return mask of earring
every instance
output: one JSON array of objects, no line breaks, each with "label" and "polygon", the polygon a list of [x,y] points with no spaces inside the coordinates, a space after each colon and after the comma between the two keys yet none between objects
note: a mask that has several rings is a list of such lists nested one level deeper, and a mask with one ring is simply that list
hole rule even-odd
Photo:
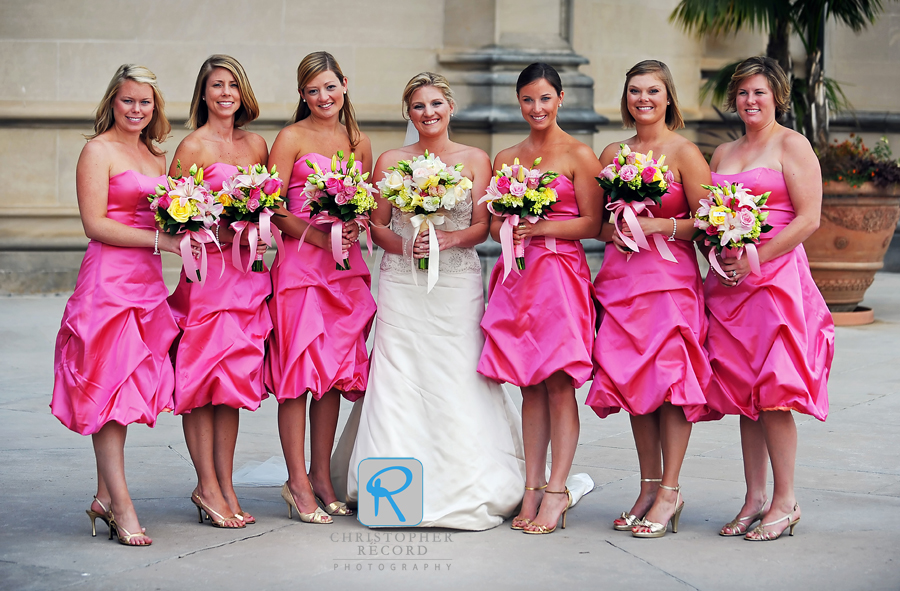
[{"label": "earring", "polygon": [[667,105],[670,105],[671,104],[670,101],[667,101]]},{"label": "earring", "polygon": [[563,106],[563,102],[561,101],[559,105],[561,107]]}]

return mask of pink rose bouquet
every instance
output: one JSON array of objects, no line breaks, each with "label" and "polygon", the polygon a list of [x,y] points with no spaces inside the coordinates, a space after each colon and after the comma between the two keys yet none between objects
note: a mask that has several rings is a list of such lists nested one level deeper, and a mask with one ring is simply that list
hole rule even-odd
[{"label": "pink rose bouquet", "polygon": [[[240,256],[240,242],[243,231],[247,229],[251,253],[256,253],[257,237],[269,245],[277,244],[279,257],[283,257],[283,247],[279,231],[272,231],[271,218],[284,202],[280,196],[283,184],[274,166],[269,171],[264,165],[256,164],[246,168],[238,166],[236,173],[224,182],[222,190],[217,194],[217,198],[224,206],[225,214],[233,220],[231,226],[236,232],[232,247],[232,262],[237,269],[245,269]],[[265,270],[261,255],[257,254],[255,260],[251,257],[253,272],[261,272]],[[250,271],[249,261],[246,270]]]},{"label": "pink rose bouquet", "polygon": [[[503,165],[490,182],[485,195],[479,202],[487,202],[491,214],[505,217],[500,232],[502,252],[504,261],[504,282],[512,268],[512,259],[514,255],[517,270],[525,270],[524,244],[513,247],[513,229],[522,218],[535,223],[539,218],[545,218],[558,198],[556,191],[548,186],[558,177],[558,173],[550,171],[541,173],[537,168],[543,158],[538,157],[533,163],[531,169],[520,164],[517,157],[512,166]],[[551,237],[545,237],[545,243],[551,250],[555,250],[555,240]]]},{"label": "pink rose bouquet", "polygon": [[[645,212],[649,217],[653,217],[647,207],[654,205],[661,205],[663,195],[667,192],[669,184],[674,181],[674,176],[664,163],[665,155],[654,161],[652,151],[645,155],[631,150],[626,144],[620,144],[620,149],[612,163],[603,169],[597,179],[609,202],[605,208],[612,212],[616,231],[621,239],[632,251],[637,252],[642,248],[649,250],[649,244],[637,219],[638,215]],[[662,236],[654,233],[653,238],[661,255],[665,260],[676,261]],[[620,229],[619,219],[620,215],[631,232],[633,239],[623,234]]]},{"label": "pink rose bouquet", "polygon": [[[308,160],[306,164],[315,171],[307,177],[303,193],[306,198],[304,208],[309,208],[311,220],[324,223],[331,222],[331,239],[332,253],[338,270],[350,270],[349,253],[342,253],[341,245],[343,224],[348,221],[355,221],[362,229],[367,230],[371,211],[378,207],[373,195],[374,187],[367,180],[369,173],[360,174],[359,168],[355,166],[355,154],[351,153],[348,161],[345,166],[343,151],[339,151],[332,157],[331,170],[323,172],[317,164]],[[371,257],[371,241],[367,240]]]},{"label": "pink rose bouquet", "polygon": [[716,255],[723,252],[740,258],[746,248],[751,269],[754,274],[760,274],[759,258],[756,249],[761,234],[773,228],[765,222],[769,214],[764,210],[770,191],[758,196],[751,195],[740,183],[734,184],[727,182],[713,186],[703,185],[710,193],[708,198],[700,200],[700,206],[695,215],[696,238],[702,237],[705,245],[712,246],[709,257],[711,266],[721,275],[726,276],[719,263]]},{"label": "pink rose bouquet", "polygon": [[[180,245],[183,266],[189,282],[195,274],[202,284],[205,280],[207,268],[207,258],[205,248],[201,254],[201,263],[198,269],[190,250],[191,239],[204,244],[212,243],[221,248],[211,228],[216,227],[223,212],[223,206],[215,199],[208,186],[203,180],[203,169],[192,164],[188,176],[166,177],[166,185],[159,184],[154,193],[149,195],[150,207],[160,230],[173,235],[183,235]],[[180,160],[176,167],[181,171]]]}]

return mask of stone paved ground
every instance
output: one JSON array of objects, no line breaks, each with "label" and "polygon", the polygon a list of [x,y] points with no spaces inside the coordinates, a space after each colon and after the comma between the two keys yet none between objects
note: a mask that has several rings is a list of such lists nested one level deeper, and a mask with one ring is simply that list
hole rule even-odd
[{"label": "stone paved ground", "polygon": [[[899,589],[900,460],[900,274],[879,274],[865,302],[877,311],[875,325],[837,329],[837,352],[830,384],[831,413],[826,423],[798,416],[799,445],[796,492],[804,514],[794,536],[762,545],[716,536],[719,527],[738,511],[743,491],[737,419],[732,418],[695,427],[681,481],[686,503],[678,534],[655,540],[639,540],[610,528],[611,519],[630,505],[638,486],[637,462],[626,416],[621,413],[601,421],[585,406],[575,470],[589,473],[598,487],[570,512],[568,528],[547,536],[527,536],[502,526],[484,533],[415,530],[371,533],[351,518],[339,518],[329,527],[289,521],[277,488],[241,488],[239,494],[260,523],[234,532],[199,525],[188,496],[195,482],[178,419],[164,414],[155,429],[137,426],[130,429],[127,453],[129,483],[142,523],[155,538],[151,548],[126,548],[99,536],[91,539],[85,512],[94,489],[94,464],[90,440],[67,431],[49,413],[54,341],[66,296],[0,298],[0,477],[0,589],[355,589],[444,589],[483,586],[495,589],[560,589],[586,585],[603,589]],[[274,399],[268,399],[257,413],[243,413],[235,466],[280,455]],[[393,560],[373,559],[368,552],[394,552],[411,544],[417,554]]]}]

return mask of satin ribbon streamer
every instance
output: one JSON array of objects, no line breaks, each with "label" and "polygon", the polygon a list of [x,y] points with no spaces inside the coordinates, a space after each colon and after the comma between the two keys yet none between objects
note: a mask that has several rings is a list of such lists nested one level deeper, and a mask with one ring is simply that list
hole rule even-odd
[{"label": "satin ribbon streamer", "polygon": [[[204,228],[200,231],[189,231],[184,234],[179,244],[183,263],[183,268],[187,277],[192,280],[197,277],[201,286],[205,285],[205,281],[207,276],[208,258],[205,245],[211,243],[215,244],[221,254],[221,246],[210,229]],[[191,251],[191,239],[205,246],[201,249],[199,270]],[[220,278],[224,273],[224,259],[220,273]]]},{"label": "satin ribbon streamer", "polygon": [[[528,238],[518,246],[514,246],[513,235],[514,229],[519,223],[523,219],[535,224],[540,218],[536,216],[520,216],[516,214],[511,214],[507,215],[499,214],[504,216],[504,220],[499,232],[501,240],[501,249],[504,266],[504,271],[501,283],[505,282],[506,278],[512,270],[521,275],[518,268],[514,263],[514,258],[524,257],[524,249],[531,243],[531,238]],[[544,243],[548,250],[557,254],[556,238],[551,236],[544,236]],[[488,208],[492,214],[497,215],[489,203]]]},{"label": "satin ribbon streamer", "polygon": [[[435,232],[435,225],[442,225],[445,220],[443,215],[435,213],[430,214],[419,214],[412,217],[410,221],[414,229],[413,236],[417,236],[422,225],[425,224],[429,231],[429,262],[427,288],[427,292],[431,291],[438,280],[439,274],[439,247],[437,238]],[[416,259],[411,256],[411,268],[415,284],[417,285]]]},{"label": "satin ribbon streamer", "polygon": [[[235,268],[246,273],[250,271],[255,257],[259,239],[270,246],[276,246],[278,253],[278,264],[280,265],[284,257],[284,247],[280,232],[272,230],[271,219],[274,213],[267,208],[260,212],[258,225],[247,220],[232,222],[231,227],[235,232],[235,237],[232,243],[232,262]],[[247,265],[243,265],[241,258],[240,245],[242,234],[246,228],[248,235],[248,241],[251,253]]]},{"label": "satin ribbon streamer", "polygon": [[[721,254],[726,258],[733,256],[740,260],[745,250],[748,257],[748,261],[752,274],[761,275],[759,256],[755,244],[748,243],[739,248],[724,248]],[[719,263],[715,247],[710,252],[709,260],[712,268],[722,277],[728,278],[727,274],[721,267]],[[747,277],[743,277],[737,284],[741,283]]]},{"label": "satin ribbon streamer", "polygon": [[[608,204],[605,208],[612,212],[615,230],[621,240],[634,252],[626,254],[626,260],[630,260],[631,256],[641,249],[651,250],[649,244],[637,218],[637,215],[646,212],[647,217],[654,218],[653,213],[646,208],[656,204],[649,198],[639,202],[626,202],[620,199]],[[666,244],[666,240],[661,234],[653,234],[653,239],[658,251],[663,259],[675,263],[676,259]],[[619,227],[619,218],[620,214],[635,239],[632,239],[622,233]]]}]

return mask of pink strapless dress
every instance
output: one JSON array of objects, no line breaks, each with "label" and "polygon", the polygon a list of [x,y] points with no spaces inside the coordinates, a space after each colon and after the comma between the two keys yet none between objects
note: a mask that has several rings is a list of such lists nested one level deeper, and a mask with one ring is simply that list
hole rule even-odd
[{"label": "pink strapless dress", "polygon": [[[331,253],[306,241],[298,251],[299,239],[284,235],[285,261],[272,269],[273,295],[269,303],[274,329],[270,337],[267,361],[267,384],[279,401],[296,398],[309,390],[316,400],[335,387],[349,400],[360,398],[367,385],[369,363],[366,341],[374,319],[376,308],[371,292],[370,274],[358,242],[349,251],[350,270],[337,270]],[[311,152],[297,160],[292,169],[287,197],[289,211],[308,222],[309,212],[301,212],[305,199],[302,194],[307,177],[313,171],[306,163],[306,159],[314,160],[325,170],[330,164],[330,158]],[[330,224],[320,225],[313,223],[314,227],[326,232],[330,231]]]},{"label": "pink strapless dress", "polygon": [[[266,396],[263,375],[265,341],[273,327],[265,300],[271,294],[271,281],[268,273],[243,272],[232,265],[231,244],[224,245],[221,253],[215,245],[206,245],[208,260],[208,274],[204,285],[187,282],[183,269],[178,286],[168,300],[177,323],[182,332],[175,354],[175,414],[182,414],[209,404],[256,410]],[[236,172],[236,166],[216,162],[204,170],[204,178],[214,191],[221,190],[223,182]],[[252,256],[248,246],[242,246],[241,252],[244,262]],[[224,261],[224,274],[220,276]]]},{"label": "pink strapless dress", "polygon": [[[79,271],[74,293],[67,302],[56,342],[54,365],[55,378],[51,406],[52,412],[67,428],[84,435],[96,433],[110,420],[125,425],[136,422],[154,425],[159,413],[172,408],[174,381],[168,350],[179,333],[166,299],[168,291],[163,280],[160,256],[154,256],[151,248],[119,247],[91,240]],[[165,177],[148,177],[130,170],[109,178],[107,217],[134,228],[153,229],[155,225],[147,197]]]},{"label": "pink strapless dress", "polygon": [[[834,333],[832,317],[811,276],[803,244],[788,253],[761,265],[761,275],[750,275],[736,287],[723,287],[711,271],[705,283],[706,304],[710,314],[707,347],[714,377],[706,396],[710,408],[723,414],[740,414],[756,420],[762,410],[793,410],[825,420],[828,412],[827,382],[834,353]],[[770,213],[767,221],[774,228],[761,236],[762,243],[770,240],[789,224],[795,215],[782,173],[766,168],[756,168],[739,174],[725,175],[713,174],[713,183],[727,181],[743,184],[753,195],[771,191],[767,204]]]},{"label": "pink strapless dress", "polygon": [[[542,236],[532,240],[525,250],[526,269],[517,274],[514,269],[502,283],[503,267],[502,257],[495,266],[489,282],[489,302],[481,324],[486,342],[476,371],[496,381],[510,383],[520,387],[539,384],[558,371],[568,373],[576,389],[590,379],[593,367],[591,359],[596,315],[594,290],[583,248],[579,241],[556,239],[556,254],[548,249]],[[548,218],[556,220],[572,219],[579,215],[573,184],[567,177],[559,176],[550,186],[558,192],[558,200]]]},{"label": "pink strapless dress", "polygon": [[[688,421],[695,422],[705,414],[705,393],[711,378],[710,366],[703,344],[706,340],[707,324],[702,294],[702,283],[693,242],[679,239],[667,244],[678,263],[664,260],[650,239],[651,250],[634,253],[630,260],[611,244],[606,248],[602,267],[594,283],[598,299],[601,305],[599,330],[593,348],[594,378],[586,402],[602,418],[623,409],[633,415],[646,415],[656,410],[666,401],[683,408]],[[647,209],[656,217],[684,219],[690,217],[690,208],[680,183],[672,183],[661,204]]]}]

